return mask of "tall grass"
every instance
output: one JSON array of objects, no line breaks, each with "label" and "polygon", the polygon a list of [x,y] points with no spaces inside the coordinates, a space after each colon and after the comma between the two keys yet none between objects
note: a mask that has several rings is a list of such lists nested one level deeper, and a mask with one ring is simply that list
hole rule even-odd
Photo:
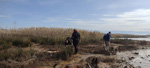
[{"label": "tall grass", "polygon": [[[69,29],[57,28],[49,28],[41,27],[37,28],[34,27],[30,28],[25,28],[14,30],[16,29],[5,30],[1,30],[2,33],[0,33],[0,39],[1,41],[3,37],[4,38],[7,39],[4,41],[8,40],[8,38],[12,41],[8,41],[10,42],[14,45],[18,46],[22,45],[20,46],[26,46],[31,45],[31,42],[36,43],[40,43],[42,45],[64,45],[64,40],[65,42],[66,37],[71,37],[72,35],[73,29]],[[103,34],[104,33],[95,32],[91,32],[84,30],[78,30],[79,34],[80,32],[81,37],[80,44],[81,44],[97,43],[101,41]]]},{"label": "tall grass", "polygon": [[12,49],[0,51],[0,59],[1,61],[4,60],[12,59],[18,61],[22,61],[30,58],[34,55],[35,51],[32,49],[23,50],[22,48],[10,48]]}]

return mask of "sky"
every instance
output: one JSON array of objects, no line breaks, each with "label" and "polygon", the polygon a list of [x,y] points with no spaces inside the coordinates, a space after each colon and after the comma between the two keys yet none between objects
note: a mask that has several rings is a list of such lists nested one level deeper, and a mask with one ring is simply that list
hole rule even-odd
[{"label": "sky", "polygon": [[20,28],[39,27],[45,27],[52,28],[50,27],[63,28],[71,28],[82,29],[92,31],[97,31],[101,32],[106,33],[110,31],[113,33],[128,34],[136,34],[140,35],[142,34],[147,35],[145,34],[150,34],[150,0],[0,0],[0,29],[5,29]]}]

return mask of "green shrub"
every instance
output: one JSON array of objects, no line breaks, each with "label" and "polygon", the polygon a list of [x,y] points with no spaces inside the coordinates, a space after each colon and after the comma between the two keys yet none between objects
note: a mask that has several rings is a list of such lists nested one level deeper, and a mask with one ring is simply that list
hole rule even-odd
[{"label": "green shrub", "polygon": [[0,54],[0,60],[7,60],[10,56],[10,52],[9,54],[7,50],[3,50],[5,51],[1,51]]},{"label": "green shrub", "polygon": [[24,45],[23,44],[23,39],[19,38],[15,38],[13,41],[13,45],[16,46]]},{"label": "green shrub", "polygon": [[7,49],[11,48],[12,44],[11,42],[6,39],[1,40],[3,39],[1,39],[0,42],[0,50]]},{"label": "green shrub", "polygon": [[23,47],[27,47],[32,45],[32,43],[30,39],[28,38],[14,38],[12,43],[13,43],[14,46]]},{"label": "green shrub", "polygon": [[110,43],[111,41],[111,43],[122,44],[135,44],[135,42],[133,40],[129,39],[119,39],[115,38],[117,39],[111,39]]},{"label": "green shrub", "polygon": [[29,58],[33,56],[35,54],[35,50],[31,49],[24,51],[23,55],[29,57]]},{"label": "green shrub", "polygon": [[21,47],[27,47],[32,45],[32,43],[30,39],[29,38],[25,38],[24,40],[23,38],[23,45],[22,43]]},{"label": "green shrub", "polygon": [[31,37],[30,40],[31,38],[31,42],[35,43],[39,43],[41,39],[41,37]]},{"label": "green shrub", "polygon": [[7,49],[11,48],[12,44],[13,43],[4,43],[3,45],[3,49]]},{"label": "green shrub", "polygon": [[73,55],[73,52],[72,47],[64,47],[66,48],[62,48],[60,52],[56,54],[58,55],[55,56],[55,58],[63,60],[66,60]]},{"label": "green shrub", "polygon": [[10,58],[12,58],[14,60],[18,61],[22,61],[30,58],[34,55],[35,51],[32,49],[22,50],[24,49],[18,48],[20,49],[11,50],[11,54]]}]

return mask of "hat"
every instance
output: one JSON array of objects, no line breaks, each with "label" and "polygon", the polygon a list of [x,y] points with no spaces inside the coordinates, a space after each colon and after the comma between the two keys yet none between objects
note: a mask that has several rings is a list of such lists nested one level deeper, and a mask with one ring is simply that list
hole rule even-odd
[{"label": "hat", "polygon": [[75,30],[74,28],[74,32],[77,32],[76,28]]}]

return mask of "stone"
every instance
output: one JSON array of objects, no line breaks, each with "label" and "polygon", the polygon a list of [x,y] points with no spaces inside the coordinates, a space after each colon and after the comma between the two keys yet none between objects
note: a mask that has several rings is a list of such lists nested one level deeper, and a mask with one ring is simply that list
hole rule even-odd
[{"label": "stone", "polygon": [[140,53],[136,52],[133,54],[140,55],[138,54]]}]

